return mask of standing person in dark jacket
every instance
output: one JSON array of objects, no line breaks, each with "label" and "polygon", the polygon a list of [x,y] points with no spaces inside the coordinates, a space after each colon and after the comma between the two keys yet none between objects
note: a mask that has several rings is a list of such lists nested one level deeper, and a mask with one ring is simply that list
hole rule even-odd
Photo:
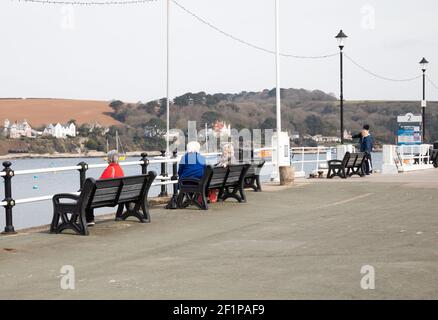
[{"label": "standing person in dark jacket", "polygon": [[372,160],[371,155],[373,148],[374,140],[373,136],[369,133],[370,127],[368,124],[365,124],[362,131],[361,132],[357,134],[352,136],[353,139],[360,139],[359,142],[360,151],[365,153],[367,154],[367,158],[365,162],[365,174],[369,175],[370,174],[372,173]]},{"label": "standing person in dark jacket", "polygon": [[374,143],[372,135],[369,133],[369,126],[366,126],[368,129],[367,128],[366,130],[364,125],[364,129],[362,131],[361,136],[360,151],[366,153],[365,168],[365,174],[368,175],[372,173],[372,161],[371,154],[373,150],[373,143]]}]

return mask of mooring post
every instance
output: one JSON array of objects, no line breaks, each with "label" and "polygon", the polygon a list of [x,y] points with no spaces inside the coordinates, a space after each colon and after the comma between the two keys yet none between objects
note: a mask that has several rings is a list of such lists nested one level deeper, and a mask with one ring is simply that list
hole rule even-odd
[{"label": "mooring post", "polygon": [[[178,179],[178,163],[175,161],[172,165],[172,175],[171,180],[173,181],[177,181]],[[173,186],[173,195],[176,195],[178,192],[177,183],[174,183]],[[177,159],[177,149],[173,151],[173,159]]]},{"label": "mooring post", "polygon": [[149,160],[147,158],[148,154],[146,153],[142,153],[141,155],[141,159],[142,163],[141,166],[142,170],[142,174],[147,174],[148,166],[149,164]]},{"label": "mooring post", "polygon": [[77,165],[81,167],[79,170],[78,168],[78,170],[80,174],[80,187],[79,191],[81,191],[85,183],[86,177],[86,172],[88,169],[88,164],[84,162],[81,162]]},{"label": "mooring post", "polygon": [[12,197],[12,178],[14,175],[14,170],[11,169],[12,162],[6,161],[2,163],[4,167],[3,172],[6,174],[3,176],[4,180],[5,199],[2,201],[7,203],[4,205],[5,211],[5,221],[6,223],[4,231],[1,233],[7,235],[10,234],[16,234],[13,224],[13,214],[12,210],[15,205],[15,201]]},{"label": "mooring post", "polygon": [[[166,185],[162,183],[161,187],[161,191],[159,195],[159,197],[168,197]],[[167,177],[167,173],[166,170],[167,164],[166,162],[162,162],[161,165],[161,176],[163,177]],[[161,150],[161,157],[165,158],[162,160],[165,160],[166,152],[165,150]],[[161,182],[165,182],[165,180],[161,180]]]}]

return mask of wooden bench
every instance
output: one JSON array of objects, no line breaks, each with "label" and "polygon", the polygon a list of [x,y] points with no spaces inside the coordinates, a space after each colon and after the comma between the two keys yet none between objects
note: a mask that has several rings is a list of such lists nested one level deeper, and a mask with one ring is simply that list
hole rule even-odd
[{"label": "wooden bench", "polygon": [[178,208],[185,208],[190,205],[194,205],[203,210],[208,210],[208,203],[207,196],[209,190],[218,189],[218,201],[224,201],[230,198],[234,198],[239,202],[246,202],[246,198],[244,190],[244,179],[250,165],[248,164],[236,164],[225,167],[215,167],[207,166],[202,179],[194,179],[186,178],[180,179],[178,183],[179,191],[177,202]]},{"label": "wooden bench", "polygon": [[347,152],[342,160],[329,160],[328,162],[329,170],[328,168],[327,178],[330,179],[336,176],[338,176],[345,179],[352,176],[357,174],[361,177],[365,176],[364,170],[364,166],[366,159],[367,161],[366,153],[351,153]]},{"label": "wooden bench", "polygon": [[[113,207],[118,206],[116,217],[117,221],[124,220],[131,216],[136,217],[142,223],[150,222],[150,217],[147,202],[147,196],[150,188],[156,176],[156,172],[150,171],[149,174],[112,179],[96,180],[92,178],[86,179],[80,195],[66,194],[57,194],[52,198],[54,210],[50,231],[52,233],[59,233],[66,229],[70,229],[81,235],[89,235],[86,219],[86,215],[89,210],[105,207]],[[123,213],[125,205],[127,211]]]},{"label": "wooden bench", "polygon": [[258,192],[262,191],[262,189],[260,179],[260,174],[261,170],[265,163],[265,161],[260,161],[262,162],[254,162],[250,163],[250,165],[245,176],[244,181],[244,188],[252,188],[254,191]]},{"label": "wooden bench", "polygon": [[[359,175],[360,177],[364,177],[365,175],[365,161],[367,161],[367,154],[363,152],[358,152],[360,153],[351,153],[350,156],[349,161],[348,161],[346,166],[347,172],[347,176],[351,177],[351,176],[355,175]],[[354,158],[354,163],[353,161]]]}]

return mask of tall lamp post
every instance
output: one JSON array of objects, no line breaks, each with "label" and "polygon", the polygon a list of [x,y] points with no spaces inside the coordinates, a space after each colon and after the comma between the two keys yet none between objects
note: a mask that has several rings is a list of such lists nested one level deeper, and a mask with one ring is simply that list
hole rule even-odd
[{"label": "tall lamp post", "polygon": [[278,177],[278,182],[280,176],[279,172],[280,160],[280,145],[281,123],[281,91],[280,78],[281,80],[280,73],[280,37],[279,14],[279,0],[275,0],[275,38],[276,48],[275,52],[276,74],[276,129],[277,135],[276,146],[273,148],[276,148],[276,167],[273,169],[276,170],[276,177]]},{"label": "tall lamp post", "polygon": [[166,156],[170,156],[169,144],[170,118],[170,91],[169,87],[170,78],[169,80],[170,74],[170,18],[170,0],[167,0],[166,7],[166,13],[167,17],[166,22]]},{"label": "tall lamp post", "polygon": [[422,109],[422,143],[424,144],[426,141],[426,87],[426,72],[427,66],[429,62],[423,57],[421,61],[420,62],[421,69],[423,73],[423,92],[421,105]]},{"label": "tall lamp post", "polygon": [[341,144],[344,144],[344,125],[343,106],[344,102],[343,91],[343,50],[347,36],[341,29],[340,31],[335,38],[338,40],[338,43],[340,51],[340,132]]}]

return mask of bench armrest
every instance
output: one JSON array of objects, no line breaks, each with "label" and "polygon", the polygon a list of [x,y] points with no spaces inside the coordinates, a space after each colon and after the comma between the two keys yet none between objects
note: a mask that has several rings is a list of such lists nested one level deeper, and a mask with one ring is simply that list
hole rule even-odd
[{"label": "bench armrest", "polygon": [[59,200],[62,199],[69,199],[78,201],[77,200],[81,197],[78,195],[66,193],[60,193],[62,194],[58,194],[54,195],[52,199],[54,203],[59,204]]},{"label": "bench armrest", "polygon": [[328,165],[333,164],[341,164],[342,162],[342,160],[331,160],[327,161],[328,163]]}]

